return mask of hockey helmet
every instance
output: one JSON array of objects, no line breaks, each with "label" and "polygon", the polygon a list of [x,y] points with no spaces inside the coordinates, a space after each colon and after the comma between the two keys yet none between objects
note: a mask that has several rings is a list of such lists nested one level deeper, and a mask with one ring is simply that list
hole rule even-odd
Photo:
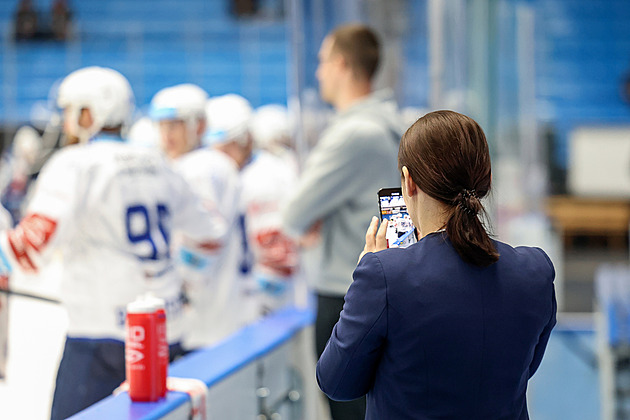
[{"label": "hockey helmet", "polygon": [[247,140],[253,113],[253,109],[248,100],[241,96],[236,94],[228,94],[212,98],[207,102],[206,109],[206,115],[208,123],[208,128],[204,136],[204,144],[208,145],[226,143],[234,141],[240,144],[244,144]]},{"label": "hockey helmet", "polygon": [[286,107],[278,104],[263,105],[255,110],[251,124],[251,131],[255,142],[258,147],[265,148],[273,147],[275,144],[285,142],[290,138],[292,129],[288,111]]},{"label": "hockey helmet", "polygon": [[155,121],[174,119],[179,119],[188,122],[206,118],[205,113],[205,108],[208,98],[208,94],[199,86],[192,84],[182,84],[165,88],[156,93],[152,100],[149,115]]},{"label": "hockey helmet", "polygon": [[[57,103],[60,108],[69,110],[70,116],[70,124],[74,125],[81,141],[86,141],[104,128],[115,128],[127,124],[134,110],[134,96],[130,84],[124,76],[115,70],[108,68],[94,66],[80,69],[71,73],[62,81],[58,92]],[[93,120],[92,126],[88,128],[79,127],[78,122],[81,110],[85,108],[89,109]]]}]

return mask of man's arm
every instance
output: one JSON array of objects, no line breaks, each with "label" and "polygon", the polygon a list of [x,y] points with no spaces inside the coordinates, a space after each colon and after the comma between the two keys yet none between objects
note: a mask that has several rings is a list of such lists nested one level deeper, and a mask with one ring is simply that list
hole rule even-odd
[{"label": "man's arm", "polygon": [[307,161],[303,172],[297,184],[295,191],[291,196],[283,212],[283,221],[286,229],[291,235],[300,236],[307,232],[311,227],[342,204],[352,199],[365,185],[369,184],[371,178],[370,167],[377,164],[377,160],[381,157],[374,145],[383,140],[384,133],[375,127],[367,129],[346,130],[346,133],[338,133],[339,139],[336,143],[326,142],[315,147]]},{"label": "man's arm", "polygon": [[179,173],[171,172],[174,190],[178,195],[177,204],[173,216],[173,230],[183,235],[182,245],[186,252],[194,254],[199,252],[201,258],[215,256],[223,249],[228,231],[229,225],[219,208],[215,197],[211,198],[206,194],[203,198],[195,192],[187,181]]}]

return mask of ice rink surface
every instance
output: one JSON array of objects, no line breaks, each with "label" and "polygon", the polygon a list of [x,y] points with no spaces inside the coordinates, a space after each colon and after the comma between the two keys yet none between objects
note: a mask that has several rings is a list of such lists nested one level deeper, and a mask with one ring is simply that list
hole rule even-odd
[{"label": "ice rink surface", "polygon": [[[67,315],[62,305],[13,295],[9,300],[9,343],[7,369],[7,375],[4,381],[0,381],[0,418],[8,420],[16,419],[45,420],[50,419],[50,408],[57,367],[61,356],[67,327]],[[60,273],[57,267],[52,267],[36,277],[12,276],[11,287],[15,290],[40,295],[55,299],[59,298],[59,287]]]}]

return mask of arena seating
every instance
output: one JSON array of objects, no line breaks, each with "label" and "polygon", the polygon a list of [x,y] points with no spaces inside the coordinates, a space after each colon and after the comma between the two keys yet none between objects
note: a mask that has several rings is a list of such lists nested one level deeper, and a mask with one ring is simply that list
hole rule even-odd
[{"label": "arena seating", "polygon": [[[145,105],[157,90],[165,85],[188,81],[200,84],[212,94],[236,92],[246,96],[256,105],[287,100],[287,29],[284,22],[249,19],[238,21],[229,13],[229,0],[107,0],[71,0],[79,40],[63,44],[48,42],[21,43],[12,49],[8,42],[17,0],[0,0],[0,26],[3,30],[4,43],[0,51],[0,119],[7,123],[27,121],[33,102],[47,99],[49,88],[56,79],[81,66],[98,64],[111,66],[125,73],[133,83],[139,105]],[[556,152],[559,165],[567,167],[567,134],[577,125],[599,123],[630,123],[630,105],[623,102],[620,92],[621,77],[630,70],[630,2],[623,0],[609,0],[604,7],[589,0],[530,0],[536,14],[536,59],[538,111],[540,120],[553,124],[559,137]],[[428,91],[426,25],[422,24],[426,6],[426,0],[414,0],[410,28],[414,35],[403,46],[407,66],[402,77],[402,105],[427,106]],[[314,49],[306,55],[307,84],[315,85],[313,71],[318,40],[308,41],[315,31],[306,27],[306,47]],[[42,11],[48,10],[51,0],[37,0],[33,3]],[[305,7],[314,2],[305,0]]]},{"label": "arena seating", "polygon": [[630,123],[630,105],[622,100],[621,85],[623,75],[630,73],[630,2],[622,0],[609,0],[603,8],[599,3],[586,0],[535,0],[537,45],[537,92],[540,120],[552,122],[559,136],[556,151],[557,163],[566,168],[568,160],[568,135],[574,127],[582,125]]},{"label": "arena seating", "polygon": [[[273,102],[286,102],[286,29],[284,21],[257,19],[237,20],[230,14],[228,0],[186,0],[175,2],[168,0],[103,1],[99,0],[70,1],[74,16],[76,39],[63,43],[50,41],[10,42],[16,0],[0,0],[0,26],[3,30],[4,43],[0,53],[0,84],[4,93],[0,96],[0,119],[4,122],[28,122],[31,107],[37,100],[47,100],[50,88],[57,79],[78,68],[90,65],[99,65],[112,67],[122,72],[130,79],[140,106],[148,103],[155,92],[164,86],[185,82],[198,83],[212,95],[236,92],[248,97],[255,106]],[[51,0],[40,0],[33,3],[42,12],[49,11]]]}]

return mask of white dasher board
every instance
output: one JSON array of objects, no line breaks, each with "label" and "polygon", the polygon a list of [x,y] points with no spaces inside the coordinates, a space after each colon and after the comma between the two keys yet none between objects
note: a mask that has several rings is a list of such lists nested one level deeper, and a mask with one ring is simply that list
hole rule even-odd
[{"label": "white dasher board", "polygon": [[569,161],[567,178],[569,191],[573,194],[582,196],[630,198],[630,126],[597,127],[580,127],[573,130],[569,136]]}]

